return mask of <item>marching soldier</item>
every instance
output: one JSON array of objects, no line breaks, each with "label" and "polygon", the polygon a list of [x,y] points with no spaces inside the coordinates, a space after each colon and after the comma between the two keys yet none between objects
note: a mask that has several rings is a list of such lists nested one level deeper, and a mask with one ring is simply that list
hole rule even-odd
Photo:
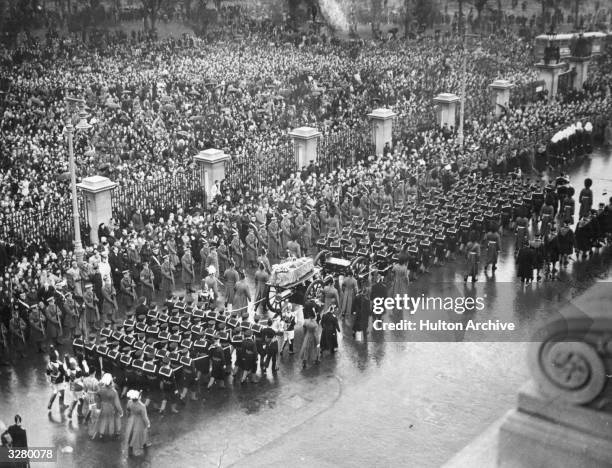
[{"label": "marching soldier", "polygon": [[500,238],[499,233],[491,229],[490,228],[488,232],[485,236],[485,239],[487,251],[487,257],[484,268],[485,273],[489,265],[492,265],[492,273],[498,268],[496,266],[499,252],[501,248]]},{"label": "marching soldier", "polygon": [[289,305],[282,310],[283,332],[283,344],[280,353],[281,355],[287,345],[289,346],[289,354],[294,354],[294,332],[296,324],[296,315],[291,304],[287,304]]},{"label": "marching soldier", "polygon": [[[190,365],[183,365],[182,370],[182,377],[181,381],[182,387],[181,393],[179,397],[183,402],[188,392],[190,393],[190,400],[194,401],[198,400],[197,393],[199,381],[201,377],[201,373],[197,367],[197,361],[193,358]],[[182,348],[186,351],[189,351],[185,348]]]},{"label": "marching soldier", "polygon": [[73,412],[77,404],[80,406],[77,412],[77,416],[80,415],[83,403],[83,370],[79,367],[75,358],[66,356],[65,359],[66,379],[69,391],[70,391],[72,401],[67,413],[67,418],[71,421]]},{"label": "marching soldier", "polygon": [[178,392],[176,375],[177,369],[172,366],[169,358],[165,357],[163,360],[163,365],[159,368],[160,380],[160,386],[163,396],[162,402],[159,411],[160,414],[164,413],[168,402],[170,402],[170,411],[175,414],[178,413],[176,398]]},{"label": "marching soldier", "polygon": [[253,339],[251,330],[245,330],[244,335],[244,339],[240,350],[238,362],[240,370],[238,376],[240,383],[244,384],[249,380],[252,382],[257,383],[255,375],[257,371],[257,363],[258,351],[256,343]]},{"label": "marching soldier", "polygon": [[217,337],[213,346],[210,350],[210,358],[212,365],[211,376],[207,388],[209,389],[218,381],[221,388],[225,388],[225,373],[226,363],[224,351],[220,343],[220,341]]},{"label": "marching soldier", "polygon": [[141,296],[145,297],[149,303],[153,301],[155,288],[155,278],[154,274],[150,268],[148,263],[144,263],[143,268],[140,274]]},{"label": "marching soldier", "polygon": [[64,411],[66,405],[64,404],[65,388],[66,370],[60,358],[59,354],[55,348],[51,345],[48,364],[46,369],[46,373],[50,381],[53,392],[48,404],[48,410],[51,411],[53,404],[59,393],[59,400],[60,412]]}]

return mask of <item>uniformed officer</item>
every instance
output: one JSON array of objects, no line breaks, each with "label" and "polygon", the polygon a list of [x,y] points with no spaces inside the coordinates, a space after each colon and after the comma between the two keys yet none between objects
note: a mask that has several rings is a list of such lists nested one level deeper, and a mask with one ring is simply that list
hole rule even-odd
[{"label": "uniformed officer", "polygon": [[25,335],[26,323],[21,318],[17,309],[13,309],[12,316],[9,322],[9,330],[11,338],[11,352],[21,357],[25,357],[25,350],[26,344]]}]

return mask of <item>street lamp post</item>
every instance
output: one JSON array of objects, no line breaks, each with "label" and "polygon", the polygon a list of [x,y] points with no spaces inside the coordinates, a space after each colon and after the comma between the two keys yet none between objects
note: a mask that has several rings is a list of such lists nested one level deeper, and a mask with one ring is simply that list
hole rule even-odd
[{"label": "street lamp post", "polygon": [[459,118],[458,139],[458,143],[461,149],[463,149],[464,143],[464,125],[465,105],[467,73],[467,57],[466,40],[464,34],[463,45],[462,75],[461,91],[460,96],[460,113]]},{"label": "street lamp post", "polygon": [[69,166],[71,185],[72,210],[74,231],[74,251],[77,262],[81,262],[84,256],[84,252],[82,244],[80,228],[80,219],[78,203],[78,198],[76,180],[76,167],[74,153],[73,142],[75,130],[87,130],[92,127],[87,121],[87,114],[84,109],[85,105],[85,100],[69,97],[66,100],[69,106],[73,108],[78,105],[79,111],[79,120],[75,127],[72,122],[72,118],[69,112],[65,128],[68,140]]}]

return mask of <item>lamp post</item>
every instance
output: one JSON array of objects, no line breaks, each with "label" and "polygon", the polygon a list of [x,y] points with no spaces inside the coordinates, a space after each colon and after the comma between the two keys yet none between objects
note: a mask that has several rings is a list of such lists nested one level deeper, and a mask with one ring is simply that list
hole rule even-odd
[{"label": "lamp post", "polygon": [[[78,199],[76,181],[76,167],[74,155],[73,141],[75,130],[87,130],[92,127],[87,121],[88,114],[85,111],[85,103],[83,99],[68,97],[66,99],[69,109],[69,114],[67,118],[65,127],[68,139],[69,166],[71,185],[71,194],[73,215],[74,235],[74,251],[77,262],[81,262],[84,256],[84,252],[81,239],[80,224],[80,218],[78,204]],[[77,106],[79,110],[78,115],[79,122],[73,126],[71,113]]]}]

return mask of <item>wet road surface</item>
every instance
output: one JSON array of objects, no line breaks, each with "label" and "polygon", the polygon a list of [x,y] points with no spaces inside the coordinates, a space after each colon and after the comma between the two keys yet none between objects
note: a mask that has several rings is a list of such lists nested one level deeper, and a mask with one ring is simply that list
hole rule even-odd
[{"label": "wet road surface", "polygon": [[[463,343],[437,342],[404,342],[402,337],[371,333],[367,342],[356,342],[351,338],[350,323],[342,325],[339,350],[334,357],[325,355],[321,364],[302,371],[297,355],[301,338],[296,331],[296,355],[281,358],[279,375],[263,377],[261,383],[204,391],[204,401],[188,402],[179,415],[160,416],[150,411],[153,445],[141,459],[127,457],[125,441],[90,442],[86,430],[61,417],[56,405],[48,416],[46,406],[50,391],[44,371],[45,363],[40,354],[28,356],[16,369],[0,368],[0,419],[9,424],[17,411],[22,415],[30,446],[73,447],[74,453],[59,453],[57,464],[39,464],[35,466],[86,467],[126,467],[309,466],[403,466],[438,467],[515,404],[517,390],[529,377],[525,357],[528,344],[523,342],[503,343],[495,335],[469,334],[448,336],[451,342],[462,338]],[[520,335],[526,341],[533,330],[566,300],[585,291],[594,281],[609,281],[610,256],[608,252],[585,261],[573,262],[559,277],[563,295],[551,294],[547,284],[522,287],[516,281],[511,236],[505,236],[496,277],[466,285],[473,293],[487,297],[486,317],[513,321],[520,327]],[[612,194],[612,180],[604,180],[607,174],[612,175],[612,159],[609,154],[597,154],[570,171],[575,188],[579,191],[584,177],[593,177],[595,202],[604,201]],[[462,271],[459,263],[451,263],[423,276],[411,286],[415,292],[433,294],[450,288],[463,293]]]}]

